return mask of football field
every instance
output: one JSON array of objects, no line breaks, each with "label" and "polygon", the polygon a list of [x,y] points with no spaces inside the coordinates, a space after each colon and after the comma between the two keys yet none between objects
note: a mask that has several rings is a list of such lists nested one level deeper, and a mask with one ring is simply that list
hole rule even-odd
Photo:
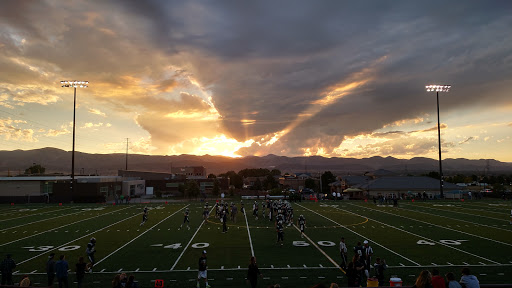
[{"label": "football field", "polygon": [[[340,266],[339,240],[344,236],[350,258],[354,255],[353,248],[358,242],[368,241],[374,252],[372,263],[378,257],[385,259],[388,265],[385,275],[388,280],[393,274],[401,278],[405,285],[411,285],[422,270],[438,268],[442,275],[453,271],[458,279],[462,267],[468,266],[481,283],[512,283],[512,227],[509,223],[512,203],[508,201],[399,201],[399,207],[357,201],[293,202],[295,224],[300,214],[305,216],[307,222],[304,239],[295,225],[284,227],[284,246],[276,245],[277,235],[274,223],[263,217],[260,204],[259,220],[252,216],[252,200],[244,200],[246,215],[239,212],[236,221],[228,221],[228,233],[222,233],[222,223],[212,215],[206,223],[202,217],[204,202],[185,202],[112,205],[98,204],[28,205],[0,206],[0,251],[3,259],[9,252],[17,264],[14,280],[18,282],[25,273],[39,286],[46,284],[45,264],[50,253],[65,255],[71,269],[70,282],[75,281],[74,267],[80,256],[86,257],[85,250],[91,236],[97,239],[94,272],[85,274],[85,287],[110,287],[113,277],[120,273],[133,274],[141,287],[155,287],[155,280],[163,280],[165,287],[196,287],[198,260],[203,250],[207,251],[209,284],[213,287],[250,287],[245,280],[250,257],[254,254],[263,277],[259,281],[259,288],[278,283],[283,287],[310,287],[319,283],[329,284],[334,282],[346,287],[347,279]],[[190,211],[190,230],[186,225],[180,229],[187,207]],[[144,206],[149,208],[148,222],[140,226]],[[232,201],[239,207],[240,199]],[[210,209],[215,201],[209,199]]]}]

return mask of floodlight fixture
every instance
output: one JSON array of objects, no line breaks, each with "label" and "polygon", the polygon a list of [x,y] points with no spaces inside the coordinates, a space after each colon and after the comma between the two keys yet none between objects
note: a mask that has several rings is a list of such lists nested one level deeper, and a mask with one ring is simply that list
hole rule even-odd
[{"label": "floodlight fixture", "polygon": [[426,88],[427,92],[449,92],[451,85],[427,85]]},{"label": "floodlight fixture", "polygon": [[441,146],[440,129],[439,103],[439,92],[447,92],[451,89],[451,85],[440,85],[432,84],[434,85],[429,85],[425,86],[427,92],[436,92],[437,98],[437,109],[438,131],[438,141],[439,159],[439,163],[440,185],[440,198],[444,198],[443,187],[444,189],[444,184],[442,168]]},{"label": "floodlight fixture", "polygon": [[61,82],[63,88],[87,88],[89,83],[88,81],[80,81],[74,80],[72,81],[60,81],[60,84]]},{"label": "floodlight fixture", "polygon": [[61,87],[66,88],[74,88],[74,97],[73,118],[73,124],[72,157],[71,178],[71,187],[70,185],[71,196],[73,197],[74,188],[75,176],[74,178],[75,150],[75,129],[76,107],[76,88],[87,88],[89,83],[89,81],[81,81],[75,80],[71,81],[65,80],[64,81],[60,81],[61,85]]}]

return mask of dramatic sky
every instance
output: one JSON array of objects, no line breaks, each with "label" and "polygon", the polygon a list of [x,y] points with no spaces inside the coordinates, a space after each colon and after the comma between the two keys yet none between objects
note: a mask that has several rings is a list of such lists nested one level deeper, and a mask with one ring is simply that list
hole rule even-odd
[{"label": "dramatic sky", "polygon": [[495,159],[512,163],[512,1],[399,1],[274,1],[79,1],[32,1],[5,0],[0,2],[0,150],[31,149],[54,147],[70,151],[72,146],[73,88],[61,88],[60,80],[88,80],[89,88],[77,88],[76,129],[76,150],[91,153],[123,153],[129,137],[129,152],[159,155],[196,154],[239,156],[272,154],[288,156],[313,155],[362,158],[376,156],[404,158],[421,157],[438,158],[436,94],[425,90],[427,84],[452,84],[451,92],[439,94],[443,158]]}]

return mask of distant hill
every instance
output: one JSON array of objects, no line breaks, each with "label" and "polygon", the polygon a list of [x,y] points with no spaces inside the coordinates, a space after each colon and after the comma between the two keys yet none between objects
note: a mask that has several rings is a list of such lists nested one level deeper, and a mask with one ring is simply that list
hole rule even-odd
[{"label": "distant hill", "polygon": [[[168,156],[154,156],[133,154],[128,156],[128,169],[145,171],[168,172],[171,166],[175,167],[184,166],[205,166],[208,174],[219,174],[232,170],[236,172],[246,168],[259,168],[278,169],[283,172],[299,172],[322,173],[326,170],[338,175],[347,174],[357,175],[370,171],[381,169],[392,171],[398,174],[420,174],[439,170],[439,165],[436,159],[418,157],[410,159],[399,159],[391,157],[375,157],[359,159],[351,158],[328,158],[316,156],[306,157],[291,157],[271,155],[260,157],[252,156],[240,158],[232,158],[221,156],[198,156],[190,155]],[[60,173],[69,174],[71,166],[71,152],[53,148],[44,148],[42,149],[30,150],[0,151],[0,176],[16,175],[36,163],[46,168],[46,173]],[[117,171],[125,169],[125,154],[91,154],[75,152],[75,174],[83,174],[117,175]],[[444,159],[443,164],[443,171],[446,176],[458,173],[465,174],[484,174],[488,167],[488,174],[512,174],[512,164],[491,159],[470,160],[466,159]]]}]

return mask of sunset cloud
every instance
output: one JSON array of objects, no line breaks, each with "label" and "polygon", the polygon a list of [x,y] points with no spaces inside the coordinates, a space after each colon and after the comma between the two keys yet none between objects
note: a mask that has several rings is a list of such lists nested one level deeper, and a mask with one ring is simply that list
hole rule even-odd
[{"label": "sunset cloud", "polygon": [[[8,137],[14,146],[17,140],[70,134],[71,126],[61,127],[59,123],[69,122],[73,114],[73,89],[61,89],[59,80],[89,80],[88,89],[77,89],[76,127],[94,134],[101,142],[82,146],[110,150],[109,144],[130,136],[134,153],[165,154],[210,154],[238,156],[275,154],[288,156],[319,155],[331,157],[367,157],[373,155],[402,157],[435,156],[437,136],[436,94],[424,91],[425,84],[444,82],[454,85],[449,93],[440,93],[441,133],[447,152],[462,156],[464,149],[502,151],[498,149],[483,149],[480,145],[511,144],[505,135],[512,125],[512,115],[505,110],[495,113],[497,107],[512,107],[511,84],[512,14],[508,1],[498,1],[492,5],[477,1],[439,1],[421,3],[402,1],[383,1],[370,6],[357,2],[332,2],[326,3],[285,1],[227,2],[149,1],[86,1],[56,2],[44,1],[5,1],[0,3],[0,117],[14,117],[25,122],[4,124],[1,136]],[[484,123],[472,132],[468,126]],[[489,130],[488,134],[475,132],[484,128]],[[450,8],[439,11],[440,4]]]}]

